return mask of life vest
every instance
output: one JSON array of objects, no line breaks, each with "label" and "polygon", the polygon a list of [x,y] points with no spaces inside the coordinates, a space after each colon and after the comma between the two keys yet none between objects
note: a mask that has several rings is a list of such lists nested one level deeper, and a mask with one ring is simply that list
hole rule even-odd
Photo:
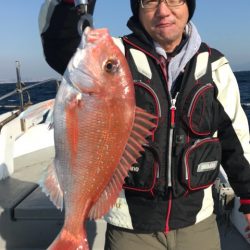
[{"label": "life vest", "polygon": [[124,188],[128,197],[138,194],[148,197],[165,196],[170,187],[175,197],[181,196],[186,193],[206,188],[213,184],[218,175],[221,158],[221,148],[219,140],[216,136],[217,126],[217,110],[219,107],[217,99],[217,90],[212,78],[211,62],[219,58],[212,58],[210,49],[206,44],[202,43],[198,52],[190,61],[186,66],[184,72],[180,74],[170,92],[168,90],[168,85],[167,72],[165,62],[158,57],[142,48],[134,41],[132,36],[123,37],[123,42],[125,49],[125,54],[130,66],[134,81],[135,87],[137,105],[151,113],[153,113],[158,116],[158,125],[153,135],[149,144],[145,146],[145,151],[137,164],[132,166],[128,176],[125,181]]}]

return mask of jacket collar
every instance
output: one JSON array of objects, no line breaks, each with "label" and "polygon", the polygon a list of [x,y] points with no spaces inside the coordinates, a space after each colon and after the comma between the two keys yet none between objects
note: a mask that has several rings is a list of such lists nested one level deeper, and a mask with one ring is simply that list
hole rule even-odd
[{"label": "jacket collar", "polygon": [[[133,33],[136,37],[138,39],[143,43],[143,46],[145,46],[149,47],[151,52],[153,51],[153,55],[156,52],[158,54],[162,55],[162,53],[158,53],[158,49],[160,46],[158,43],[154,42],[150,35],[147,32],[143,27],[138,19],[133,16],[128,20],[127,25],[128,27]],[[188,40],[189,36],[186,28],[183,38],[180,44],[176,47],[174,51],[170,53],[169,54],[170,57],[173,57],[179,53]],[[161,49],[159,50],[163,50],[163,51],[165,50]],[[165,55],[162,56],[166,57]]]},{"label": "jacket collar", "polygon": [[201,43],[201,39],[199,34],[194,24],[190,21],[186,26],[185,30],[185,34],[181,43],[175,50],[170,56],[166,54],[163,48],[160,47],[160,45],[153,41],[153,40],[146,31],[141,24],[138,19],[133,16],[128,20],[127,27],[132,31],[135,38],[140,44],[138,45],[149,51],[154,55],[159,58],[159,57],[163,56],[167,59],[168,56],[172,57],[169,67],[168,71],[170,87],[174,83],[178,76],[181,71],[183,71],[186,65],[190,60],[198,51],[200,47]]}]

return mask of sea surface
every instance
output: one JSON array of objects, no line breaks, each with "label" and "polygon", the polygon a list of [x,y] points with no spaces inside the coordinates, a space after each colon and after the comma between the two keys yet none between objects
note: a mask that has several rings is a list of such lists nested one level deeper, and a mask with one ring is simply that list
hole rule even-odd
[{"label": "sea surface", "polygon": [[[34,104],[43,101],[51,99],[56,97],[55,96],[58,88],[58,83],[59,81],[55,79],[55,80],[42,81],[44,82],[43,84],[39,84],[39,82],[28,82],[23,83],[22,87],[23,89],[24,103],[30,103],[30,102]],[[20,95],[16,88],[17,83],[0,83],[0,114],[10,111],[20,106]],[[1,101],[2,97],[6,96],[9,92],[13,92],[13,95],[7,97],[2,100]],[[28,88],[32,86],[32,85],[37,85],[31,88]]]},{"label": "sea surface", "polygon": [[235,72],[235,75],[237,79],[240,91],[241,100],[241,104],[248,118],[249,124],[250,122],[250,71],[238,71],[240,72]]},{"label": "sea surface", "polygon": [[[45,84],[39,85],[34,88],[26,90],[24,96],[25,102],[29,101],[28,97],[29,95],[31,103],[36,103],[41,101],[50,99],[55,97],[58,86],[56,80],[50,80]],[[20,102],[19,99],[19,94],[15,91],[16,83],[0,83],[0,114],[13,109],[13,106],[18,106]],[[238,72],[234,72],[237,79],[240,91],[241,99],[241,103],[244,110],[248,118],[249,123],[250,121],[250,71],[240,71]],[[1,101],[1,97],[12,91],[17,93],[13,95],[8,97]],[[23,83],[26,85],[22,87],[24,88],[36,84],[36,82],[31,82],[27,83]],[[9,108],[3,107],[3,105],[9,106]]]}]

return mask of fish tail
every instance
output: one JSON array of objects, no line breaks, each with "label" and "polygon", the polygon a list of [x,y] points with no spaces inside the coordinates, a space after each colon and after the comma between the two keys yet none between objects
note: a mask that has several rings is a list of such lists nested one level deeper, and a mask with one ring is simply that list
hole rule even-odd
[{"label": "fish tail", "polygon": [[62,230],[55,240],[52,243],[48,248],[47,250],[74,250],[78,249],[85,250],[89,250],[89,247],[87,239],[86,232],[79,234],[72,233],[65,229],[62,229]]}]

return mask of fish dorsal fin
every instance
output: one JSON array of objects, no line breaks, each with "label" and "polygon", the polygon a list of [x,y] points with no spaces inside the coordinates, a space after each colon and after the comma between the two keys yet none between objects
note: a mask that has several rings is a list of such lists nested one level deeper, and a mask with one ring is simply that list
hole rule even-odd
[{"label": "fish dorsal fin", "polygon": [[135,117],[133,127],[129,138],[123,154],[117,167],[109,183],[97,201],[92,207],[89,214],[89,219],[96,219],[100,218],[108,212],[110,208],[114,205],[117,198],[122,189],[124,182],[125,176],[127,178],[128,172],[131,167],[141,155],[144,150],[143,145],[147,143],[147,137],[152,135],[152,130],[157,125],[150,120],[157,118],[155,116],[148,113],[142,109],[137,107],[135,113]]},{"label": "fish dorsal fin", "polygon": [[60,186],[55,170],[55,165],[54,167],[55,161],[48,166],[46,173],[42,179],[39,183],[39,185],[44,193],[48,196],[52,202],[58,209],[62,210],[63,208],[63,193]]}]

